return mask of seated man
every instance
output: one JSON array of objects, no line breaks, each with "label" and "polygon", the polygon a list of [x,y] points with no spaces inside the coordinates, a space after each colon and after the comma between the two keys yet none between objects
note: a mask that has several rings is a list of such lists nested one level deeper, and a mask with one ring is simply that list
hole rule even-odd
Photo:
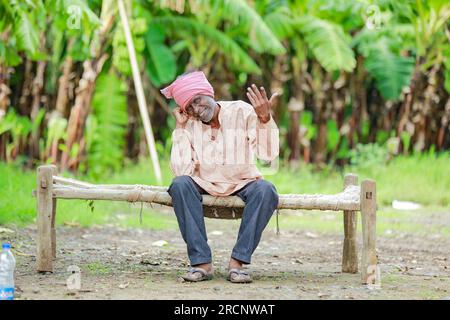
[{"label": "seated man", "polygon": [[253,84],[247,91],[247,96],[252,105],[242,101],[215,101],[213,89],[201,70],[178,77],[172,84],[160,91],[168,98],[174,98],[178,106],[173,112],[176,119],[176,128],[172,135],[173,142],[170,165],[175,177],[168,191],[172,198],[174,209],[182,236],[186,244],[191,267],[187,275],[183,277],[186,281],[199,281],[211,279],[213,272],[211,251],[207,241],[201,195],[206,193],[216,196],[237,195],[245,202],[245,206],[237,239],[229,261],[228,280],[236,283],[251,282],[251,276],[242,269],[243,264],[250,264],[252,255],[260,240],[262,233],[278,204],[278,194],[273,184],[265,180],[255,165],[254,154],[259,158],[266,161],[272,161],[278,156],[279,150],[278,128],[271,115],[271,109],[278,94],[274,94],[269,100],[263,87],[259,89]]}]

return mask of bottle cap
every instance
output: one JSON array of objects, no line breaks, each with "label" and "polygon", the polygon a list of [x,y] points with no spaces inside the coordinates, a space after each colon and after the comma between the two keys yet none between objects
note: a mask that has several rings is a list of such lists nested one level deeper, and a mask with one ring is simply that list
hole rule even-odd
[{"label": "bottle cap", "polygon": [[8,243],[3,243],[2,245],[2,249],[11,249],[11,245]]}]

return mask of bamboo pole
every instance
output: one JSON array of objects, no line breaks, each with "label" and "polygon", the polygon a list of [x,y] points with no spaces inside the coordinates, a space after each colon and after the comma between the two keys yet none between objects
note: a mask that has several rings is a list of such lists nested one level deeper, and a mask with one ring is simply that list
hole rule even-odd
[{"label": "bamboo pole", "polygon": [[[140,198],[136,201],[153,202],[171,206],[171,196],[167,193],[168,187],[164,186],[155,186],[139,184],[96,184],[88,183],[74,179],[53,176],[54,187],[57,192],[53,196],[66,198],[72,196],[76,199],[105,200],[109,200],[130,201],[127,197],[131,199]],[[281,200],[278,207],[280,209],[302,209],[335,210],[360,211],[360,187],[352,183],[344,184],[344,191],[333,195],[311,194],[282,194],[279,196]],[[235,196],[217,197],[209,195],[203,197],[208,201],[203,203],[206,206],[229,207],[244,208],[244,202],[233,199],[241,199]],[[296,206],[303,201],[302,207]],[[108,199],[109,195],[114,198]]]},{"label": "bamboo pole", "polygon": [[[53,187],[53,194],[54,198],[71,199],[100,200],[110,200],[136,202],[144,202],[155,203],[168,206],[172,206],[172,199],[164,187],[159,187],[151,189],[155,187],[115,188],[112,184],[107,187],[98,187],[84,188],[67,185],[66,186],[55,184]],[[308,195],[284,194],[279,195],[279,202],[278,209],[296,209],[323,210],[342,211],[340,210],[357,211],[360,209],[359,194],[359,186],[348,186],[343,192],[333,195],[322,195],[318,194]],[[235,196],[217,197],[209,195],[203,195],[203,206],[235,208],[242,208],[246,205],[239,197]]]},{"label": "bamboo pole", "polygon": [[128,185],[120,184],[93,184],[80,181],[75,179],[56,176],[53,176],[53,181],[57,184],[61,186],[72,186],[80,188],[84,188],[88,189],[91,188],[111,189],[128,190],[139,188],[147,190],[160,191],[167,191],[169,187],[161,186],[154,186],[138,184],[126,184]]},{"label": "bamboo pole", "polygon": [[124,31],[129,54],[133,77],[139,108],[143,123],[147,142],[149,146],[149,150],[152,160],[156,178],[158,184],[162,184],[162,180],[161,171],[159,163],[151,124],[148,113],[146,100],[144,93],[136,56],[133,41],[123,0],[118,0],[118,6],[122,24]]},{"label": "bamboo pole", "polygon": [[55,184],[68,185],[83,188],[89,188],[95,186],[92,184],[88,183],[76,180],[76,179],[67,178],[58,176],[53,176],[53,181]]},{"label": "bamboo pole", "polygon": [[[163,205],[172,206],[172,200],[167,191],[169,187],[163,186],[154,186],[138,184],[133,185],[115,184],[101,184],[97,185],[69,178],[65,178],[57,176],[53,176],[54,186],[53,196],[58,198],[73,199],[106,200],[112,200],[136,202],[144,202],[155,203]],[[345,186],[341,193],[330,195],[313,194],[309,195],[287,194],[281,194],[278,209],[295,209],[347,211],[352,212],[360,210],[360,188],[358,185],[350,184]],[[217,197],[209,195],[203,195],[203,202],[204,206],[220,208],[243,208],[245,204],[239,197],[235,196]]]}]

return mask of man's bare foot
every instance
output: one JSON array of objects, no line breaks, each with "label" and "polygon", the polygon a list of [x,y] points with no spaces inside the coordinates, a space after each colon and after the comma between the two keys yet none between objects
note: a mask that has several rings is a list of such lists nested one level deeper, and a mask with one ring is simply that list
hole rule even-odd
[{"label": "man's bare foot", "polygon": [[203,264],[195,265],[192,267],[199,268],[203,269],[209,273],[211,273],[212,269],[212,263],[206,263],[208,264]]},{"label": "man's bare foot", "polygon": [[228,280],[234,283],[248,283],[252,282],[252,279],[249,273],[245,271],[242,267],[243,263],[242,262],[231,257],[230,260],[228,270],[228,275],[227,280]]},{"label": "man's bare foot", "polygon": [[242,262],[233,258],[234,257],[231,257],[229,263],[229,268],[228,266],[229,271],[231,269],[242,269]]},{"label": "man's bare foot", "polygon": [[208,280],[212,279],[213,275],[213,270],[211,262],[206,264],[200,264],[192,266],[191,267],[186,275],[181,277],[186,281],[193,282]]}]

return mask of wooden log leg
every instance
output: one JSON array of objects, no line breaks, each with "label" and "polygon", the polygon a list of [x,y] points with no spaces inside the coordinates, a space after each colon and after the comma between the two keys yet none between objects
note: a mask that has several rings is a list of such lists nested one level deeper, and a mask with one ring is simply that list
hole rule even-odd
[{"label": "wooden log leg", "polygon": [[357,211],[344,211],[344,238],[343,249],[342,268],[342,272],[347,273],[358,273],[358,262],[357,243],[356,239],[357,225]]},{"label": "wooden log leg", "polygon": [[378,279],[377,268],[376,241],[376,212],[377,208],[376,199],[376,185],[374,180],[364,180],[361,185],[361,191],[360,195],[361,199],[362,233],[363,237],[363,243],[361,267],[361,280],[363,284],[376,284],[381,279]]},{"label": "wooden log leg", "polygon": [[37,270],[42,272],[46,271],[49,272],[53,272],[53,265],[52,260],[53,256],[52,243],[52,227],[53,205],[54,204],[52,192],[53,176],[53,166],[45,165],[47,166],[41,166],[37,168],[37,188],[36,192],[37,200]]},{"label": "wooden log leg", "polygon": [[55,227],[56,211],[56,205],[57,203],[56,198],[53,198],[52,210],[51,225],[51,238],[52,254],[52,258],[55,259],[56,259],[56,231]]},{"label": "wooden log leg", "polygon": [[[357,211],[344,211],[343,217],[344,225],[344,241],[343,245],[342,268],[342,272],[347,273],[358,273],[358,262],[357,243],[356,239],[357,225]],[[350,185],[358,185],[358,177],[353,174],[347,174],[344,179],[344,189]]]},{"label": "wooden log leg", "polygon": [[[51,236],[52,254],[52,258],[56,260],[56,227],[55,229],[56,214],[57,202],[56,198],[52,198],[53,202],[52,203],[52,208],[51,227]],[[57,171],[57,167],[53,165],[52,166],[52,172],[53,176],[56,176],[58,172]]]}]

